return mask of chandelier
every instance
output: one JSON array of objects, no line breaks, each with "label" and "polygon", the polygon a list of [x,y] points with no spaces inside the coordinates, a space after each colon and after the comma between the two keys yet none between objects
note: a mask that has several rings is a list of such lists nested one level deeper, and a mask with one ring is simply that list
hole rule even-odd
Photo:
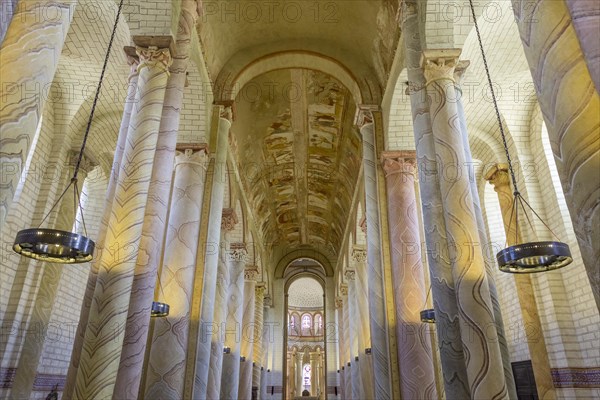
[{"label": "chandelier", "polygon": [[[568,245],[560,241],[550,228],[519,192],[504,130],[490,74],[486,56],[483,48],[481,36],[472,0],[469,0],[471,12],[476,30],[479,45],[492,98],[507,160],[511,179],[514,191],[507,235],[511,231],[513,216],[515,223],[514,230],[515,234],[514,241],[515,245],[510,246],[497,253],[496,257],[501,271],[509,273],[530,273],[554,270],[567,266],[572,262],[572,256]],[[519,212],[523,214],[533,230],[533,226],[528,213],[528,209],[544,225],[558,241],[527,242],[519,243]]]}]

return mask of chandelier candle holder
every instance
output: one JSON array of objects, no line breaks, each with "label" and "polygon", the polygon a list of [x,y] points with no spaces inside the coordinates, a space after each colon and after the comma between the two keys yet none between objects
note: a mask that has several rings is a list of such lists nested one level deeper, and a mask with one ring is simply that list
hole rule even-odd
[{"label": "chandelier candle holder", "polygon": [[[101,90],[104,77],[107,67],[123,4],[123,0],[119,4],[114,25],[106,53],[104,62],[82,142],[77,161],[70,183],[42,220],[37,228],[32,228],[19,231],[16,236],[13,246],[13,250],[22,256],[43,261],[57,263],[82,263],[92,260],[95,246],[94,241],[87,237],[87,230],[85,224],[78,187],[78,175],[96,107]],[[39,228],[62,200],[69,188],[73,189],[74,212],[80,211],[85,236],[77,233],[55,229]]]},{"label": "chandelier candle holder", "polygon": [[[546,223],[522,196],[518,189],[517,183],[500,113],[495,94],[476,16],[472,0],[469,0],[472,15],[488,82],[508,164],[511,179],[514,191],[507,235],[511,232],[512,225],[514,216],[514,241],[515,245],[509,246],[497,253],[496,257],[501,271],[509,273],[531,273],[555,270],[567,266],[573,261],[571,253],[568,245],[558,240],[558,238]],[[527,242],[519,243],[519,213],[522,212],[533,231],[534,227],[528,214],[528,210],[542,223],[557,240],[553,241]]]}]

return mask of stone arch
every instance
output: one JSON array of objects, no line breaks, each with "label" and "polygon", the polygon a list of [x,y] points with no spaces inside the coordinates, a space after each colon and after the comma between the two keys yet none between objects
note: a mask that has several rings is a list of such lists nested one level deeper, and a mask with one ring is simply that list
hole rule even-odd
[{"label": "stone arch", "polygon": [[334,272],[333,263],[336,262],[319,251],[310,247],[305,247],[307,248],[297,249],[286,253],[277,263],[275,267],[274,276],[276,278],[284,278],[287,269],[296,259],[307,258],[313,260],[322,268],[323,274],[323,278],[333,276]]}]

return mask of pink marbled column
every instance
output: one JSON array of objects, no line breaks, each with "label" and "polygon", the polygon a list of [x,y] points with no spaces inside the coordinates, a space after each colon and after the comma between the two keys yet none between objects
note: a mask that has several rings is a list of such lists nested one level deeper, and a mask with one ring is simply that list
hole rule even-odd
[{"label": "pink marbled column", "polygon": [[428,327],[420,321],[420,313],[425,305],[426,293],[423,264],[421,258],[420,237],[415,188],[416,156],[415,151],[405,151],[401,152],[387,152],[382,155],[387,187],[389,228],[396,311],[396,325],[400,374],[400,389],[403,398],[437,398],[433,359],[430,339],[428,335]]},{"label": "pink marbled column", "polygon": [[245,400],[251,400],[252,392],[252,365],[254,356],[253,353],[254,348],[253,343],[255,316],[255,299],[256,281],[259,272],[256,266],[252,265],[246,267],[244,273],[243,314],[241,330],[241,355],[246,359],[241,364],[240,376],[238,392],[238,399]]},{"label": "pink marbled column", "polygon": [[[128,81],[128,88],[126,100],[113,159],[113,163],[107,185],[104,209],[96,241],[96,254],[104,249],[104,245],[118,178],[121,169],[124,150],[127,142],[131,116],[135,100],[139,75],[138,71],[139,59],[130,50],[128,60],[131,70]],[[84,340],[97,279],[98,271],[100,265],[97,259],[92,262],[80,313],[78,327],[76,333],[62,398],[68,399],[72,397],[79,366]]]},{"label": "pink marbled column", "polygon": [[[479,241],[479,234],[468,176],[463,174],[449,179],[440,179],[439,185],[443,201],[443,210],[457,299],[463,349],[471,394],[475,398],[508,398],[508,390],[504,374],[499,374],[495,371],[503,371],[503,365],[494,318],[493,309],[485,267],[485,261]],[[455,49],[423,50],[422,62],[430,104],[431,118],[436,156],[442,168],[464,165],[466,160],[458,120],[458,110],[455,102],[454,71],[460,51]]]},{"label": "pink marbled column", "polygon": [[227,262],[230,272],[230,279],[228,292],[227,314],[224,333],[225,337],[224,342],[225,346],[230,348],[230,354],[225,354],[223,358],[220,399],[227,400],[238,399],[238,384],[240,377],[241,337],[242,326],[244,293],[243,289],[244,285],[244,271],[247,259],[247,253],[244,243],[232,243],[230,250],[227,254]]},{"label": "pink marbled column", "polygon": [[150,185],[153,160],[158,138],[161,114],[171,58],[168,49],[160,49],[156,47],[138,48],[140,59],[138,87],[123,159],[130,161],[120,170],[106,236],[106,245],[98,260],[99,265],[97,280],[92,303],[73,396],[82,399],[107,397],[112,396],[116,379],[125,329],[129,299],[139,244],[141,240],[146,201]]},{"label": "pink marbled column", "polygon": [[198,249],[198,237],[206,171],[206,152],[202,150],[195,153],[192,149],[186,149],[176,157],[176,162],[164,256],[158,293],[160,301],[170,305],[169,316],[155,319],[150,346],[150,352],[146,370],[146,379],[145,398],[182,398],[191,306],[191,296],[196,264],[196,256]]},{"label": "pink marbled column", "polygon": [[348,306],[349,326],[349,345],[352,380],[354,384],[352,386],[352,399],[362,399],[363,393],[361,392],[362,386],[360,371],[360,365],[357,359],[359,356],[359,337],[360,331],[358,307],[358,298],[356,288],[356,272],[352,269],[346,269],[345,275],[348,286],[348,298],[347,302]]}]

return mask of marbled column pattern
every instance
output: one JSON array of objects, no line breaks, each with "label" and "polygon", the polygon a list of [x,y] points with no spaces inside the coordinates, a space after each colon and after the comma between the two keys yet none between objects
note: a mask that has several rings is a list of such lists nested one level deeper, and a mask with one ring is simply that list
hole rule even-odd
[{"label": "marbled column pattern", "polygon": [[140,59],[138,89],[136,95],[136,103],[132,112],[129,132],[123,158],[129,160],[120,171],[106,236],[106,247],[100,256],[97,280],[76,381],[74,396],[78,398],[95,398],[112,396],[118,368],[123,340],[129,300],[137,254],[141,238],[145,206],[151,180],[152,164],[157,143],[160,120],[171,58],[168,50],[154,47],[144,48],[137,48]]},{"label": "marbled column pattern", "polygon": [[252,390],[258,392],[261,382],[261,371],[264,366],[262,361],[263,355],[263,344],[262,339],[264,316],[264,297],[265,287],[264,282],[256,285],[255,294],[255,314],[253,344],[253,360],[254,364],[252,382]]},{"label": "marbled column pattern", "polygon": [[435,385],[432,353],[427,326],[420,321],[420,312],[426,303],[426,290],[424,278],[424,270],[421,258],[420,237],[415,188],[416,154],[412,151],[404,152],[388,152],[383,154],[388,200],[388,213],[396,311],[399,368],[400,368],[400,386],[402,398],[437,398],[437,393]]},{"label": "marbled column pattern", "polygon": [[241,364],[240,376],[238,394],[239,399],[250,400],[252,395],[252,365],[254,357],[253,351],[254,347],[255,309],[255,298],[256,282],[259,272],[257,266],[251,265],[246,267],[244,274],[243,305],[243,314],[241,330],[241,355],[246,359]]},{"label": "marbled column pattern", "polygon": [[350,340],[348,344],[350,352],[350,357],[352,376],[353,385],[352,388],[352,399],[362,399],[363,394],[361,392],[362,385],[360,373],[360,364],[356,359],[359,355],[359,348],[358,344],[359,340],[360,329],[358,307],[358,295],[356,289],[356,272],[352,269],[346,269],[345,274],[348,287],[349,336]]}]

